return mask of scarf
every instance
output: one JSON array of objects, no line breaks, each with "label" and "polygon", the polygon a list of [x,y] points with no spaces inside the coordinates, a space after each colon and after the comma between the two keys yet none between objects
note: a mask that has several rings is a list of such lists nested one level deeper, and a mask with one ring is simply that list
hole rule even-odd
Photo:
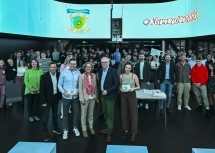
[{"label": "scarf", "polygon": [[[89,95],[93,96],[95,93],[95,85],[93,77],[93,75],[91,72],[88,76],[87,73],[84,73],[84,86],[86,90],[86,93]],[[89,77],[90,75],[91,83],[90,85]]]}]

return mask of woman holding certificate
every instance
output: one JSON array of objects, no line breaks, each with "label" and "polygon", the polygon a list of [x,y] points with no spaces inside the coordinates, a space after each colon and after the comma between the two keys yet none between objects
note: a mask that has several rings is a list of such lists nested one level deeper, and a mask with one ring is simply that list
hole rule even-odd
[{"label": "woman holding certificate", "polygon": [[95,104],[95,101],[99,102],[98,101],[97,87],[96,80],[96,76],[93,72],[92,74],[93,66],[94,65],[90,62],[87,62],[84,66],[85,72],[79,76],[79,100],[81,104],[81,122],[83,137],[86,138],[88,137],[86,121],[87,115],[88,113],[88,120],[90,133],[91,135],[95,135],[95,132],[93,126],[93,116]]},{"label": "woman holding certificate", "polygon": [[122,139],[126,139],[129,133],[129,122],[131,125],[130,124],[131,130],[131,136],[129,140],[130,142],[134,142],[136,139],[137,129],[138,115],[136,94],[135,90],[136,90],[140,89],[139,80],[136,74],[130,72],[134,71],[132,69],[133,65],[129,62],[128,61],[125,65],[124,69],[124,73],[120,75],[120,82],[121,100],[121,111],[122,123],[123,133],[121,137]]}]

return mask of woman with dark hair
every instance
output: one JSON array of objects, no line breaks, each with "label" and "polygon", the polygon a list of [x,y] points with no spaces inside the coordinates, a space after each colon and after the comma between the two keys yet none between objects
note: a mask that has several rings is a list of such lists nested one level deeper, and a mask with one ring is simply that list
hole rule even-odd
[{"label": "woman with dark hair", "polygon": [[211,111],[213,111],[214,113],[215,109],[215,65],[213,63],[209,63],[207,69],[208,67],[208,80],[206,86],[207,86],[207,90],[208,98],[210,105],[211,109],[210,107]]},{"label": "woman with dark hair", "polygon": [[17,83],[21,83],[22,84],[22,88],[24,91],[24,76],[26,72],[27,68],[27,66],[24,60],[20,60],[18,64],[17,71],[16,81]]},{"label": "woman with dark hair", "polygon": [[83,137],[87,138],[88,136],[86,122],[87,113],[88,114],[88,118],[90,133],[91,135],[95,135],[95,132],[93,126],[93,114],[95,105],[95,101],[99,102],[98,101],[98,97],[96,80],[96,76],[93,72],[92,74],[93,66],[93,65],[91,62],[87,62],[84,66],[85,72],[79,76],[79,98],[81,105],[81,122]]},{"label": "woman with dark hair", "polygon": [[24,105],[24,90],[25,86],[24,81],[24,76],[26,72],[27,68],[26,64],[24,60],[19,60],[18,67],[17,68],[16,83],[21,83],[22,91],[22,95],[23,99],[22,102]]},{"label": "woman with dark hair", "polygon": [[0,109],[4,107],[3,106],[5,91],[6,80],[5,71],[6,67],[4,61],[2,60],[0,60]]},{"label": "woman with dark hair", "polygon": [[120,82],[121,100],[121,114],[122,122],[123,134],[121,138],[124,139],[128,136],[129,124],[130,122],[131,132],[131,136],[129,140],[131,142],[135,141],[136,139],[137,130],[138,116],[136,93],[135,90],[136,90],[140,89],[139,80],[136,74],[132,73],[133,69],[132,67],[133,65],[129,62],[127,62],[124,67],[124,74],[121,74],[120,77]]},{"label": "woman with dark hair", "polygon": [[43,73],[41,69],[39,68],[39,64],[37,60],[31,60],[29,64],[29,67],[25,74],[24,81],[26,87],[25,88],[25,95],[27,95],[28,103],[28,118],[30,122],[33,122],[34,120],[38,121],[41,119],[38,117],[39,101],[39,92],[40,80],[41,76]]}]

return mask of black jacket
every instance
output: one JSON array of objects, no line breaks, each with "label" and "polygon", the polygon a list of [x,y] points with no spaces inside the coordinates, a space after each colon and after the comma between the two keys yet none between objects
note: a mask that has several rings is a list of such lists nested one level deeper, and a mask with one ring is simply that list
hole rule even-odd
[{"label": "black jacket", "polygon": [[[144,62],[143,75],[143,82],[150,82],[151,78],[151,66],[148,62]],[[137,63],[135,67],[135,73],[138,77],[140,80],[140,63]]]},{"label": "black jacket", "polygon": [[[51,77],[50,72],[47,72],[41,76],[40,85],[40,101],[41,105],[47,103],[47,104],[52,103],[53,93],[54,91]],[[58,87],[57,88],[57,94],[58,92],[57,96],[59,100],[61,95],[58,89]],[[59,73],[56,74],[57,80],[57,84],[58,86],[59,75]]]},{"label": "black jacket", "polygon": [[[158,81],[159,79],[161,84],[165,79],[166,69],[166,63],[164,62],[162,62],[159,67],[158,70]],[[170,79],[170,80],[173,85],[175,81],[176,83],[176,65],[172,62],[170,62],[170,73],[169,71]]]}]

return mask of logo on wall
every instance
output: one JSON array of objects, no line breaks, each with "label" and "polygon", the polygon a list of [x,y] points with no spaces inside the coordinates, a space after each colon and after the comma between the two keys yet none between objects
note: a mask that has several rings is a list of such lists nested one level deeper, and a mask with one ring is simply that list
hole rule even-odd
[{"label": "logo on wall", "polygon": [[193,21],[198,20],[199,16],[199,11],[194,10],[194,11],[187,15],[183,16],[178,16],[174,18],[166,18],[152,17],[151,19],[147,19],[143,21],[143,24],[146,26],[151,25],[151,26],[155,25],[153,26],[169,25],[181,24],[193,22]]},{"label": "logo on wall", "polygon": [[90,31],[92,29],[88,26],[88,22],[90,15],[90,10],[86,9],[82,10],[68,9],[67,8],[68,19],[70,23],[70,26],[67,26],[66,29],[67,31],[75,33],[85,33]]}]

